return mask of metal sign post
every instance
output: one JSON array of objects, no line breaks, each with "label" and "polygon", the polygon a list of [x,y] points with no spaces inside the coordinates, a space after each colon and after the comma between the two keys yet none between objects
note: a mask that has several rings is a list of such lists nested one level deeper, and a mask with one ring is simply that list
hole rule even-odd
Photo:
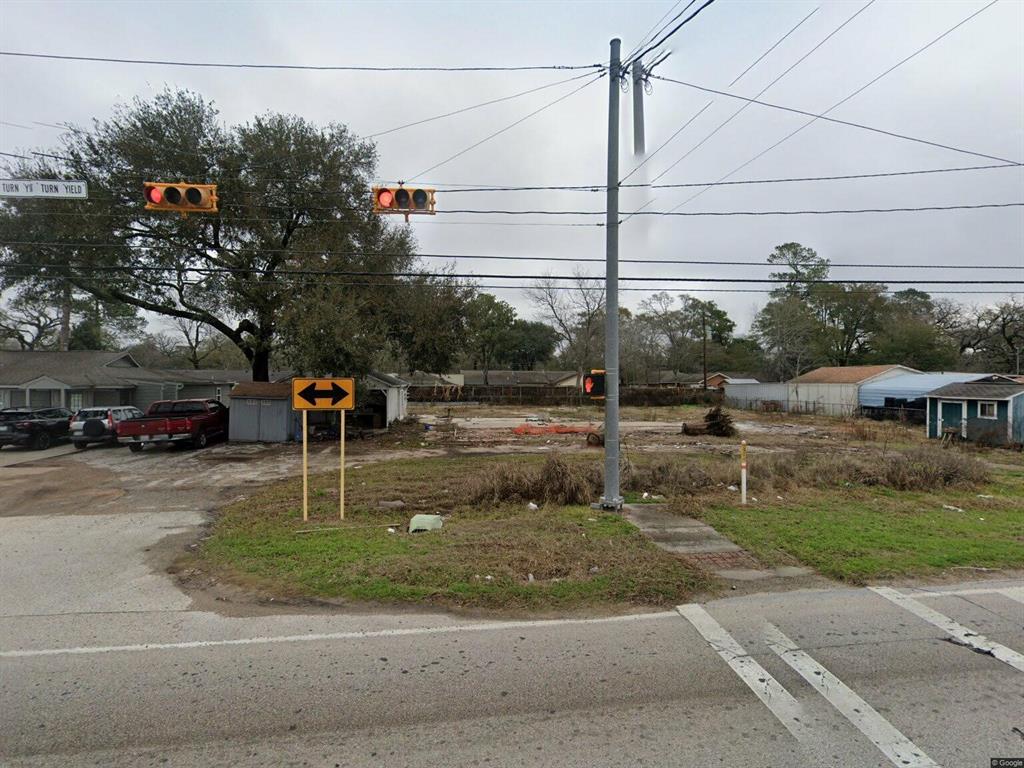
[{"label": "metal sign post", "polygon": [[308,411],[339,411],[339,513],[340,519],[344,521],[344,476],[346,411],[355,408],[355,381],[351,378],[297,378],[292,380],[292,409],[302,412],[303,452],[303,520],[308,522]]}]

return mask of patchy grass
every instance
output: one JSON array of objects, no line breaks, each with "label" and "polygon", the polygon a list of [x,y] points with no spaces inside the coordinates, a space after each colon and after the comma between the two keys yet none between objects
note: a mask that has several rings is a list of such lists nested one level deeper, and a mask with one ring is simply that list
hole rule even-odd
[{"label": "patchy grass", "polygon": [[1024,472],[1000,472],[990,483],[972,488],[902,491],[890,488],[857,486],[839,492],[803,488],[786,494],[783,500],[761,498],[760,503],[741,508],[734,503],[713,503],[696,510],[697,515],[766,562],[783,562],[793,557],[830,577],[857,583],[898,576],[925,575],[951,568],[1024,568]]},{"label": "patchy grass", "polygon": [[[545,506],[531,511],[525,503],[496,502],[470,505],[465,495],[466,484],[501,467],[538,465],[540,457],[471,457],[393,461],[350,470],[345,523],[337,520],[336,475],[312,477],[310,524],[301,520],[301,480],[277,483],[223,509],[198,557],[200,567],[221,577],[285,597],[331,599],[523,610],[586,608],[617,609],[631,606],[677,604],[705,585],[700,575],[657,548],[619,516],[600,513],[583,506]],[[446,515],[442,531],[410,535],[404,532],[409,516],[422,511]],[[401,509],[380,509],[378,501],[402,500],[407,505]],[[299,529],[331,526],[337,529],[299,534]],[[399,533],[388,533],[387,524],[397,524]]]}]

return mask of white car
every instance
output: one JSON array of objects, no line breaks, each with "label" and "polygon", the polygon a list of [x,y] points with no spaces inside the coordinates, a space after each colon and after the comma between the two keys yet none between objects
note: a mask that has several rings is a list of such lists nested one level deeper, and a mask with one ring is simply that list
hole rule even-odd
[{"label": "white car", "polygon": [[79,409],[70,420],[70,437],[76,449],[85,449],[89,444],[98,443],[106,443],[117,444],[117,424],[122,420],[140,417],[144,415],[141,410],[132,406],[116,406],[114,407],[93,407]]}]

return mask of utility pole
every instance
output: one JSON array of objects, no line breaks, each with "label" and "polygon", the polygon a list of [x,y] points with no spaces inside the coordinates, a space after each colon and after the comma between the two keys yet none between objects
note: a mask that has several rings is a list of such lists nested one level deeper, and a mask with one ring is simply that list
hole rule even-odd
[{"label": "utility pole", "polygon": [[619,486],[619,394],[618,279],[619,187],[619,100],[621,69],[620,54],[621,40],[615,37],[610,43],[608,140],[606,238],[606,327],[605,350],[606,387],[605,396],[604,493],[600,501],[601,509],[620,510],[623,502]]},{"label": "utility pole", "polygon": [[703,365],[703,389],[706,390],[708,388],[707,383],[708,372],[707,367],[707,329],[706,306],[702,305],[702,335],[703,351],[702,355]]},{"label": "utility pole", "polygon": [[631,68],[633,93],[633,122],[634,156],[639,157],[645,156],[644,98],[643,81],[644,69],[640,59],[633,61]]}]

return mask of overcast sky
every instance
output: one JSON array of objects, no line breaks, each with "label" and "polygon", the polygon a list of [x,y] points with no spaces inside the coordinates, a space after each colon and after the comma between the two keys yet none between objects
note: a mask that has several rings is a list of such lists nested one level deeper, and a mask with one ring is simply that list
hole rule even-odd
[{"label": "overcast sky", "polygon": [[[674,2],[261,2],[6,2],[0,3],[0,46],[2,50],[111,57],[324,65],[490,66],[593,63],[608,59],[608,41],[617,35],[628,53]],[[226,122],[243,122],[264,111],[294,112],[316,122],[341,121],[361,135],[567,78],[572,72],[372,73],[204,69],[0,58],[0,120],[33,127],[0,126],[0,151],[54,146],[58,131],[33,125],[33,121],[85,123],[134,96],[151,97],[166,85],[189,87],[214,100]],[[771,217],[636,217],[621,226],[621,258],[712,259],[720,266],[622,265],[622,276],[767,276],[768,268],[726,266],[729,261],[764,259],[780,242],[799,241],[834,261],[1024,265],[1024,208],[972,211]],[[1024,1],[1001,0],[834,111],[831,116],[1011,160],[1024,160]],[[864,2],[719,0],[671,39],[672,54],[655,73],[752,97],[864,6]],[[436,184],[539,185],[604,183],[606,171],[607,79],[603,79],[417,180]],[[987,0],[918,2],[877,0],[761,96],[762,100],[822,112],[986,4]],[[1024,170],[1015,168],[895,178],[715,187],[678,209],[684,211],[868,208],[1015,202],[1024,201]],[[990,164],[994,161],[819,121],[731,177],[740,179],[870,173]],[[599,227],[520,226],[527,222],[598,222],[600,218],[440,216],[414,220],[422,253],[604,257],[605,232]],[[380,179],[408,179],[577,87],[582,80],[379,138]],[[711,99],[714,103],[629,180],[646,181],[661,173],[742,106],[742,102],[657,80],[646,102],[648,151],[656,149]],[[803,117],[752,104],[658,181],[684,183],[717,180],[807,121]],[[438,196],[438,208],[474,208],[604,210],[604,194],[583,192],[518,192]],[[624,190],[621,210],[670,210],[698,189]],[[983,278],[974,271],[835,269],[832,276],[866,279]],[[459,260],[461,270],[531,275],[568,272],[568,264]],[[747,293],[708,293],[745,328],[765,296]],[[621,176],[633,168],[630,95],[622,93]],[[526,317],[534,313],[520,290],[497,290]],[[816,8],[809,18],[733,86],[732,80]],[[634,308],[646,294],[627,291],[621,302]],[[996,296],[959,296],[973,304]]]}]

